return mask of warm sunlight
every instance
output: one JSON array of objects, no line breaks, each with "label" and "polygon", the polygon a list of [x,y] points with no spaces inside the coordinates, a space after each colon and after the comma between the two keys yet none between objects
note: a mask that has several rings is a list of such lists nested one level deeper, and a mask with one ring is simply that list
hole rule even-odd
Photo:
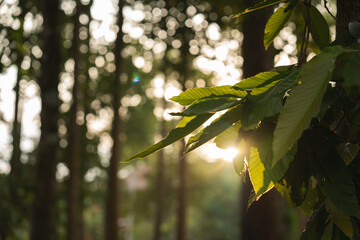
[{"label": "warm sunlight", "polygon": [[201,154],[205,155],[206,156],[206,160],[210,162],[214,162],[215,160],[222,159],[226,161],[227,162],[232,162],[235,157],[238,153],[238,150],[234,148],[229,148],[225,150],[217,147],[215,143],[208,143],[201,147]]},{"label": "warm sunlight", "polygon": [[230,162],[232,162],[235,157],[238,153],[238,150],[234,148],[229,148],[225,150],[223,150],[223,154],[222,157],[225,161]]}]

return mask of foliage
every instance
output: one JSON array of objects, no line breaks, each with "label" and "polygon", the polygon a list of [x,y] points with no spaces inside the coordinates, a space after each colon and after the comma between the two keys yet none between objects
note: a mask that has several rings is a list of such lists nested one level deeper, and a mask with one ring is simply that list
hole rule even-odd
[{"label": "foliage", "polygon": [[[144,157],[187,135],[200,126],[210,115],[219,114],[218,118],[188,139],[186,153],[214,138],[218,147],[225,148],[231,146],[239,148],[240,153],[234,162],[236,171],[240,174],[248,169],[257,198],[274,187],[287,199],[290,205],[298,207],[311,218],[301,239],[357,239],[359,231],[356,223],[360,218],[359,200],[355,188],[359,185],[360,165],[359,145],[360,141],[360,105],[359,101],[360,81],[358,74],[360,47],[356,42],[356,36],[344,43],[338,38],[335,43],[329,43],[329,27],[321,13],[308,1],[279,1],[267,0],[243,12],[239,15],[282,2],[287,2],[270,17],[265,29],[264,44],[267,48],[289,20],[295,8],[302,7],[304,20],[306,24],[303,43],[301,48],[298,67],[290,66],[272,70],[246,79],[230,87],[226,86],[213,88],[198,88],[187,90],[171,100],[188,107],[181,113],[173,113],[184,117],[184,121],[163,140],[131,158]],[[303,65],[304,56],[310,33],[322,52]]]}]

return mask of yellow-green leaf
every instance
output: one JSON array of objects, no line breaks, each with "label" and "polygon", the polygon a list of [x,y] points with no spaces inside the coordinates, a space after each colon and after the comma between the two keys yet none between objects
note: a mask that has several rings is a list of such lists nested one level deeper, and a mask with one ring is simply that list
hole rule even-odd
[{"label": "yellow-green leaf", "polygon": [[266,0],[264,1],[259,3],[249,8],[248,8],[241,12],[235,15],[234,18],[238,17],[244,14],[254,11],[270,6],[286,1],[284,0]]},{"label": "yellow-green leaf", "polygon": [[285,5],[279,8],[270,18],[267,23],[265,27],[264,38],[264,45],[266,49],[267,49],[274,39],[279,33],[280,31],[285,25],[289,20],[293,13],[294,9],[291,9],[285,12],[285,10],[288,6],[290,4],[285,4]]},{"label": "yellow-green leaf", "polygon": [[213,114],[207,113],[192,117],[185,117],[178,125],[175,129],[171,130],[167,137],[162,140],[159,142],[151,146],[138,154],[135,155],[124,161],[125,162],[127,162],[133,159],[138,158],[143,158],[149,155],[154,152],[159,150],[183,138],[195,130],[202,125],[205,121],[209,119]]},{"label": "yellow-green leaf", "polygon": [[340,210],[328,199],[326,199],[325,202],[327,210],[333,221],[344,234],[351,239],[352,239],[354,232],[354,230],[351,222],[350,217]]},{"label": "yellow-green leaf", "polygon": [[323,94],[330,79],[337,56],[342,52],[342,47],[338,46],[333,46],[326,49],[303,66],[297,78],[299,85],[293,88],[283,108],[280,113],[274,133],[273,152],[274,156],[273,167],[277,162],[295,143],[300,137],[305,129],[309,127],[312,118],[318,114]]},{"label": "yellow-green leaf", "polygon": [[246,94],[246,92],[233,89],[233,87],[229,85],[223,85],[225,86],[221,86],[206,88],[197,88],[189,89],[177,96],[171,98],[170,100],[174,101],[184,106],[188,105],[194,102],[199,99],[206,98],[218,98],[222,97],[227,98],[229,97],[240,98],[244,97]]}]

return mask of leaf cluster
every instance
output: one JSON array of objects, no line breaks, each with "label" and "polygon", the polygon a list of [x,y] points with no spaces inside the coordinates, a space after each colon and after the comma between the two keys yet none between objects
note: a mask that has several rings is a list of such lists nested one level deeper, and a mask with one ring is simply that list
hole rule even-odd
[{"label": "leaf cluster", "polygon": [[[142,158],[188,135],[200,127],[203,128],[187,140],[185,154],[213,139],[219,148],[235,147],[240,151],[234,162],[235,170],[240,174],[248,170],[257,199],[273,187],[278,190],[291,206],[298,207],[311,218],[301,239],[359,239],[359,231],[357,223],[360,218],[359,194],[360,160],[360,111],[359,44],[351,45],[346,47],[330,43],[329,28],[326,21],[320,12],[306,0],[303,5],[297,0],[280,1],[266,0],[239,14],[243,14],[282,2],[286,2],[270,18],[265,28],[264,44],[267,48],[289,20],[296,6],[304,7],[304,18],[309,24],[307,29],[321,50],[319,54],[304,65],[276,68],[271,71],[260,73],[231,86],[224,86],[190,89],[170,99],[186,107],[184,111],[172,114],[184,117],[177,127],[171,131],[165,139],[129,159]],[[216,114],[217,117],[208,126],[202,127],[207,120]]]}]

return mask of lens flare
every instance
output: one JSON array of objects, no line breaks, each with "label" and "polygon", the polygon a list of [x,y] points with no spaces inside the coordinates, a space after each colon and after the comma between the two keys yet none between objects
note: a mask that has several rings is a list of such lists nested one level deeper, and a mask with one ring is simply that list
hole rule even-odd
[{"label": "lens flare", "polygon": [[140,82],[140,78],[138,74],[133,74],[133,78],[131,80],[132,84],[134,84]]}]

